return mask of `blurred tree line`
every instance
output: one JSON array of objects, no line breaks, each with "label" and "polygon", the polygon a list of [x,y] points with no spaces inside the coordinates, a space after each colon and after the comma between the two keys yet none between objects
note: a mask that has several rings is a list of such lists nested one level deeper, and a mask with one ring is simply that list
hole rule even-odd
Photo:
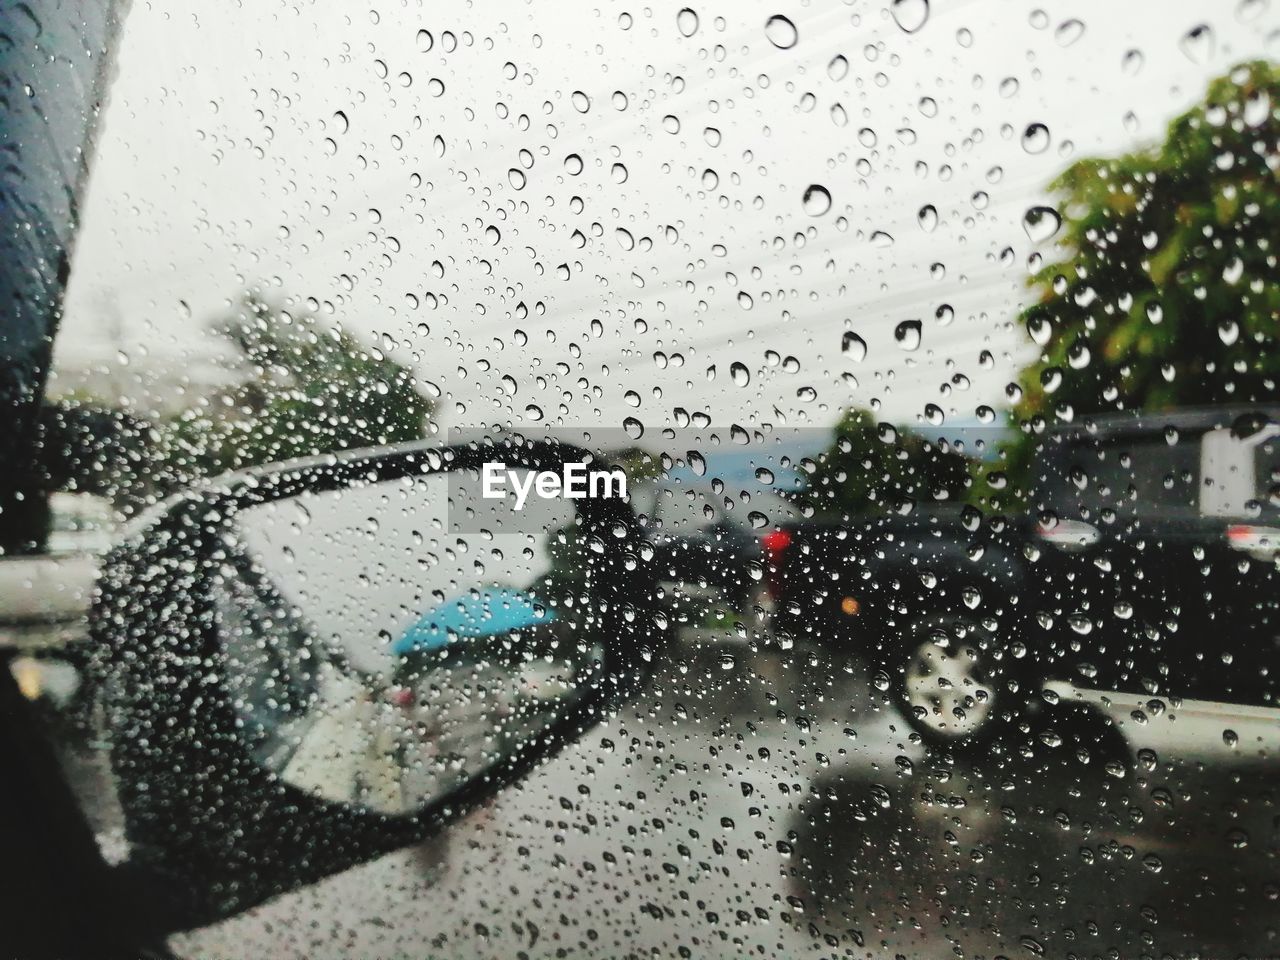
[{"label": "blurred tree line", "polygon": [[1265,61],[1243,63],[1209,84],[1204,100],[1172,121],[1159,145],[1117,157],[1081,159],[1070,166],[1050,185],[1058,197],[1057,210],[1035,210],[1037,226],[1050,229],[1060,220],[1051,254],[1039,260],[1030,279],[1033,300],[1018,319],[1041,354],[1011,383],[1013,439],[1004,444],[995,463],[968,462],[970,483],[957,492],[958,455],[915,438],[883,442],[885,427],[873,424],[866,411],[849,411],[810,486],[823,500],[847,510],[900,496],[930,498],[937,490],[992,510],[1018,509],[1029,502],[1035,449],[1047,428],[1099,414],[1205,405],[1275,402],[1280,371],[1280,105],[1280,68]]},{"label": "blurred tree line", "polygon": [[40,420],[38,473],[22,481],[28,507],[11,515],[22,528],[7,531],[8,552],[39,550],[47,532],[47,493],[60,489],[106,496],[126,515],[155,499],[204,477],[276,461],[425,438],[432,403],[417,385],[411,371],[374,346],[368,345],[337,323],[309,314],[299,316],[252,295],[230,314],[211,323],[210,331],[234,347],[231,384],[196,398],[188,407],[166,417],[145,419],[123,410],[118,399],[76,394],[45,404]]}]

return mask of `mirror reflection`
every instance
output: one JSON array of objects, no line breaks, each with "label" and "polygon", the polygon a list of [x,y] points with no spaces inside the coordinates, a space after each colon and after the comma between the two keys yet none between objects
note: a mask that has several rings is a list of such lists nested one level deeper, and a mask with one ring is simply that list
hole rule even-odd
[{"label": "mirror reflection", "polygon": [[319,797],[391,814],[413,812],[517,753],[568,713],[602,670],[601,625],[592,598],[592,566],[571,501],[543,502],[536,511],[516,513],[510,500],[485,502],[482,516],[467,510],[471,522],[450,528],[448,511],[465,509],[443,473],[285,499],[239,511],[214,595],[215,619],[241,733],[254,758],[285,781]]}]

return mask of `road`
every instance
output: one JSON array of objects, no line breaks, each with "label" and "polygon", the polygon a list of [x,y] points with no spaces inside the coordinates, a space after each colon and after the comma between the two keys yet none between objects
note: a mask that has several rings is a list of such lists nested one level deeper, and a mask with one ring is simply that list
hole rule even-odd
[{"label": "road", "polygon": [[1277,954],[1278,816],[1275,773],[1224,742],[1219,759],[1130,751],[1103,724],[1064,716],[974,756],[935,758],[914,742],[893,709],[878,704],[862,668],[813,649],[760,650],[705,635],[684,639],[642,697],[496,802],[429,844],[382,858],[214,926],[176,936],[170,944],[180,956],[383,957],[768,957],[1261,956]]}]

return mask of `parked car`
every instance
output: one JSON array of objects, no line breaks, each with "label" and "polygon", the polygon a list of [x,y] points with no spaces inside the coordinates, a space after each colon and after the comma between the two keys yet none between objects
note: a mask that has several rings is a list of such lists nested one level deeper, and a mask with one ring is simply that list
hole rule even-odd
[{"label": "parked car", "polygon": [[660,573],[660,583],[678,618],[696,622],[702,614],[717,607],[737,615],[747,614],[761,593],[764,550],[759,533],[769,525],[800,517],[797,508],[782,494],[771,490],[759,491],[744,497],[725,488],[719,490],[711,483],[679,483],[668,480],[639,484],[632,494],[633,505],[645,519],[652,538],[655,567]]},{"label": "parked car", "polygon": [[1247,722],[1280,718],[1274,662],[1280,643],[1276,558],[1280,549],[1280,431],[1275,410],[1219,408],[1102,417],[1045,435],[1034,469],[1033,513],[1015,517],[984,517],[971,507],[835,523],[821,520],[777,525],[763,539],[777,628],[869,659],[875,681],[922,737],[939,744],[982,741],[1046,703],[1068,698],[1128,714],[1227,717],[1213,735],[1237,736]]}]

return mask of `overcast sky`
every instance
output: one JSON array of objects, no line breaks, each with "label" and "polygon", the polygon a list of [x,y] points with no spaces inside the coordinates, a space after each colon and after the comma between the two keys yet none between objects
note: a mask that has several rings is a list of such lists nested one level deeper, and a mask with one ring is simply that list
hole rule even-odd
[{"label": "overcast sky", "polygon": [[[638,4],[404,2],[368,5],[269,2],[205,5],[135,1],[129,14],[79,240],[57,362],[67,368],[129,356],[130,366],[191,366],[212,349],[202,325],[255,284],[298,311],[326,310],[366,338],[386,343],[436,391],[445,423],[529,420],[615,427],[632,415],[651,431],[674,422],[676,408],[708,413],[715,425],[830,424],[844,405],[879,400],[887,418],[911,423],[933,402],[956,424],[982,404],[998,405],[1027,348],[1011,321],[1023,300],[1030,241],[1021,220],[1069,160],[1156,142],[1169,118],[1200,97],[1208,79],[1247,57],[1277,56],[1278,4],[1139,0],[1033,4],[1007,0],[901,1],[896,22],[886,1],[696,5],[697,23],[677,15],[686,2]],[[894,330],[919,319],[920,345],[905,350]],[[866,340],[864,359],[841,353],[846,330]],[[830,192],[830,210],[803,200],[813,184]],[[917,222],[925,204],[938,211],[931,233]]]}]

